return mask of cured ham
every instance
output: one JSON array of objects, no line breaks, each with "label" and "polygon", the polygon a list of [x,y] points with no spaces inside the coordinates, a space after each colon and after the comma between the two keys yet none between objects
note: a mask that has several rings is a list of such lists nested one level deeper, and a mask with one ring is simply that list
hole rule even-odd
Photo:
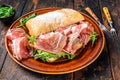
[{"label": "cured ham", "polygon": [[71,29],[72,33],[78,32],[79,34],[84,30],[82,29],[86,29],[88,27],[89,23],[85,21],[81,21],[78,25],[73,26]]},{"label": "cured ham", "polygon": [[62,27],[56,30],[56,32],[59,32],[66,36],[70,34],[71,34],[71,30],[72,26],[65,26],[67,27]]},{"label": "cured ham", "polygon": [[21,37],[19,38],[15,38],[17,39],[12,40],[12,45],[11,45],[13,53],[13,56],[19,60],[25,59],[32,56],[32,54],[27,53],[29,52],[28,47],[28,39],[25,37]]},{"label": "cured ham", "polygon": [[82,46],[87,44],[90,40],[90,38],[93,32],[94,32],[94,28],[86,21],[82,21],[78,24],[75,24],[70,26],[64,27],[62,27],[55,31],[62,33],[62,34],[67,36],[67,43],[63,50],[68,53],[73,54],[75,54],[76,51],[82,47]]},{"label": "cured ham", "polygon": [[51,32],[46,34],[40,35],[38,39],[37,40],[36,44],[34,46],[35,48],[43,50],[48,52],[57,54],[63,51],[64,51],[70,54],[75,54],[75,52],[79,49],[84,45],[85,45],[90,41],[90,37],[94,31],[94,29],[87,21],[83,21],[78,24],[76,24],[64,27],[61,27],[54,32]]},{"label": "cured ham", "polygon": [[50,32],[52,33],[43,34],[45,35],[40,35],[38,39],[37,40],[36,45],[35,43],[35,48],[43,50],[49,52],[57,54],[61,52],[66,44],[67,38],[67,37],[62,34],[58,32]]},{"label": "cured ham", "polygon": [[79,35],[76,31],[76,33],[73,33],[68,36],[68,44],[66,44],[65,48],[64,46],[64,51],[71,54],[74,54],[76,51],[77,50],[81,47],[81,43],[79,37],[78,39]]},{"label": "cured ham", "polygon": [[92,25],[88,24],[88,26],[84,29],[81,31],[79,38],[81,41],[82,42],[83,42],[85,46],[90,40],[90,38],[93,32],[94,32],[94,27],[93,29]]},{"label": "cured ham", "polygon": [[9,29],[6,35],[7,39],[12,40],[20,37],[27,36],[26,32],[21,28],[15,28],[13,29]]},{"label": "cured ham", "polygon": [[25,59],[33,55],[31,53],[30,51],[32,51],[27,47],[29,47],[28,43],[29,45],[28,40],[28,36],[26,32],[25,34],[25,31],[21,28],[13,28],[15,29],[10,29],[7,33],[6,38],[10,40],[11,42],[9,45],[9,47],[11,47],[13,55],[13,56],[19,60]]}]

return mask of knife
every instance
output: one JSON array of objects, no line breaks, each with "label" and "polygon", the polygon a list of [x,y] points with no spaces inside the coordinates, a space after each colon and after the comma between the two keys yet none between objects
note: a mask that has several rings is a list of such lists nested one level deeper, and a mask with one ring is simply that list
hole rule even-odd
[{"label": "knife", "polygon": [[101,23],[99,19],[92,10],[88,7],[86,7],[85,10],[97,21],[99,25],[102,29],[104,32],[108,32],[107,28]]}]

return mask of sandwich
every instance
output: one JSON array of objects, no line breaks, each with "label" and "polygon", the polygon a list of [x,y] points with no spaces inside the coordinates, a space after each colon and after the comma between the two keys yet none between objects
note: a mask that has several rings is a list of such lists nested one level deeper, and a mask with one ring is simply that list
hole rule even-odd
[{"label": "sandwich", "polygon": [[[77,11],[72,9],[64,8],[63,9],[57,10],[39,15],[36,16],[29,19],[28,18],[24,19],[28,21],[24,21],[25,23],[24,27],[25,25],[26,29],[27,27],[28,33],[22,28],[12,29],[7,33],[7,39],[11,40],[11,44],[10,44],[12,48],[11,47],[14,56],[19,60],[25,59],[31,57],[35,58],[33,59],[38,59],[42,60],[46,62],[55,62],[61,60],[66,60],[66,58],[71,60],[72,59],[77,55],[78,55],[79,51],[82,51],[83,47],[84,48],[91,40],[93,45],[94,43],[97,38],[96,39],[97,34],[95,31],[93,26],[87,21],[85,19],[83,15]],[[16,33],[20,35],[19,36],[12,38],[12,37],[16,35],[12,33]],[[16,46],[14,45],[18,43],[19,46]],[[15,51],[16,47],[18,47],[18,49],[16,50]],[[19,51],[16,51],[18,50],[19,48]],[[24,46],[24,50],[23,48]],[[16,53],[17,52],[17,55]]]}]

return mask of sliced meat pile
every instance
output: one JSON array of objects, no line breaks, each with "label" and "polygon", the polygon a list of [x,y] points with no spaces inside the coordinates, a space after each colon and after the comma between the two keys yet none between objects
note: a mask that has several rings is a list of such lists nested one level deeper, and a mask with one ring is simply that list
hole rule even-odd
[{"label": "sliced meat pile", "polygon": [[70,54],[75,54],[76,51],[87,44],[90,40],[90,37],[91,35],[94,31],[94,29],[88,22],[84,21],[82,22],[78,23],[80,24],[69,25],[71,26],[62,27],[53,32],[52,32],[45,34],[39,36],[35,45],[34,46],[35,48],[43,50],[49,52],[57,54],[62,53],[60,52],[64,51]]},{"label": "sliced meat pile", "polygon": [[15,29],[11,29],[7,32],[6,37],[6,38],[10,40],[12,44],[9,44],[10,48],[11,47],[13,54],[13,56],[19,60],[24,59],[25,59],[32,56],[33,55],[29,53],[30,51],[28,49],[29,44],[28,46],[29,42],[28,44],[28,36],[25,31],[21,28],[13,28]]}]

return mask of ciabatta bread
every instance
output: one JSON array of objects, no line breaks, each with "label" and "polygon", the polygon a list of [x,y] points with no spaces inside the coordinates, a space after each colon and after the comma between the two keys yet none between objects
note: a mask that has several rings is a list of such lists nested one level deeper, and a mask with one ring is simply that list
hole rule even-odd
[{"label": "ciabatta bread", "polygon": [[29,32],[30,35],[37,36],[41,34],[56,30],[57,28],[73,24],[78,22],[84,20],[84,18],[78,11],[71,9],[63,8],[65,9],[62,9],[46,13],[45,14],[39,15],[36,17],[31,19],[26,22],[26,27],[28,28]]}]

